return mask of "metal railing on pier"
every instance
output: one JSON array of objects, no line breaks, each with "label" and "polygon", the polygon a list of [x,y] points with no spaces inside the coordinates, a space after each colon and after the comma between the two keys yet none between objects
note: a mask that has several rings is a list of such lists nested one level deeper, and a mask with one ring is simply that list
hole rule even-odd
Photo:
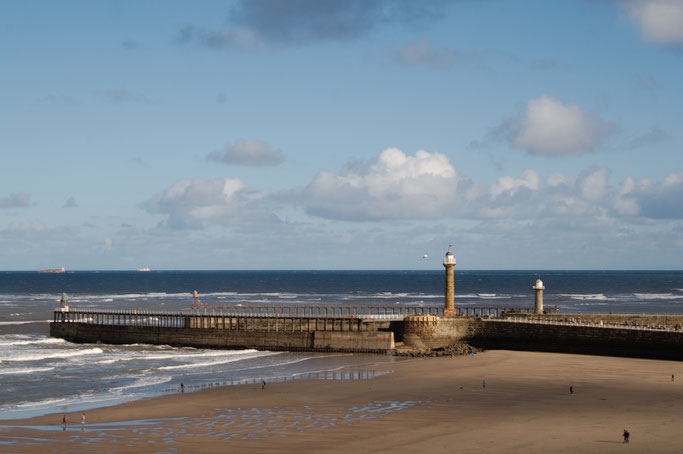
[{"label": "metal railing on pier", "polygon": [[[74,308],[65,311],[55,310],[54,322],[72,321],[100,323],[104,320],[115,320],[117,324],[130,324],[133,319],[139,321],[146,318],[154,321],[158,319],[171,324],[171,318],[203,315],[252,317],[295,317],[318,318],[341,318],[352,317],[373,320],[400,320],[409,315],[431,315],[440,316],[444,315],[444,306],[402,306],[394,305],[390,306],[370,305],[359,306],[325,305],[273,305],[261,306],[236,304],[236,305],[207,306],[197,309],[192,309],[187,312],[153,311],[97,309],[88,309]],[[526,313],[528,309],[496,307],[473,307],[457,307],[455,311],[457,316],[488,317],[499,317],[506,313]]]},{"label": "metal railing on pier", "polygon": [[523,323],[562,326],[581,326],[601,328],[622,329],[627,329],[647,331],[656,331],[681,332],[681,328],[677,326],[659,325],[645,325],[625,322],[621,323],[601,321],[596,322],[577,318],[572,318],[565,320],[541,319],[525,317],[518,317],[511,316],[495,320],[498,322]]}]

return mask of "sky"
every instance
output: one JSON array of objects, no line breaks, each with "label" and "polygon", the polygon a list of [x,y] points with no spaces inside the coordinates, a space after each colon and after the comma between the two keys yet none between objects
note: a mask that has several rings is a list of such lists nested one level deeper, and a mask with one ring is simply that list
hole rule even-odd
[{"label": "sky", "polygon": [[0,1],[0,270],[30,270],[58,267],[75,270],[185,269],[189,270],[330,269],[439,269],[449,244],[457,259],[456,269],[682,269],[683,238],[683,0],[409,0],[59,1]]}]

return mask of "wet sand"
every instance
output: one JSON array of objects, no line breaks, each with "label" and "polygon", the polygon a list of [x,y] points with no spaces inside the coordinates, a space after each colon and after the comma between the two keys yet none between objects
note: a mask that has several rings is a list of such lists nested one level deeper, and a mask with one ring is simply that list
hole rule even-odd
[{"label": "wet sand", "polygon": [[[66,414],[70,424],[62,431],[62,413],[25,420],[0,422],[0,451],[23,453],[73,452],[264,453],[286,452],[499,453],[606,453],[637,452],[660,453],[683,452],[683,431],[679,430],[683,414],[683,362],[526,352],[491,351],[473,356],[417,359],[376,367],[395,371],[371,380],[309,380],[267,384],[265,391],[259,384],[216,388],[196,392],[166,396],[87,412],[85,430],[80,428],[80,413]],[[631,442],[625,447],[620,436],[625,428],[631,432]]]}]

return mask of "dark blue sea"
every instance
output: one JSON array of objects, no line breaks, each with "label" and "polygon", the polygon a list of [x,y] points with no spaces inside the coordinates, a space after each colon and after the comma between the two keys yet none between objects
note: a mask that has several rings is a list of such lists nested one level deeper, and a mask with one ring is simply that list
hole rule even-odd
[{"label": "dark blue sea", "polygon": [[[147,272],[75,271],[62,274],[41,274],[34,272],[0,272],[0,418],[19,418],[55,412],[76,411],[177,391],[181,382],[190,391],[210,386],[307,378],[336,379],[365,379],[373,377],[373,364],[395,361],[391,356],[270,352],[250,350],[227,351],[145,345],[74,344],[48,337],[48,323],[62,293],[67,293],[71,308],[187,311],[192,303],[192,291],[197,290],[203,303],[216,307],[231,305],[365,305],[438,307],[443,305],[444,273],[442,269],[431,271],[153,271]],[[566,312],[590,312],[683,314],[683,271],[545,271],[539,273],[545,285],[545,305]],[[532,308],[536,271],[455,271],[456,306]],[[359,366],[351,373],[346,366]]]}]

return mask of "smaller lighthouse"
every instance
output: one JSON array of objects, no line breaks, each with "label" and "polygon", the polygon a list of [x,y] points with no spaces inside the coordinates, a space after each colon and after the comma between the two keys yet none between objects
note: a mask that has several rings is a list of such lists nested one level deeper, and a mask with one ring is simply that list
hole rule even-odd
[{"label": "smaller lighthouse", "polygon": [[450,250],[450,245],[449,249],[444,258],[443,264],[445,268],[445,298],[444,315],[455,314],[454,301],[454,267],[456,264],[456,260],[453,254]]},{"label": "smaller lighthouse", "polygon": [[543,292],[545,288],[542,280],[538,277],[536,282],[532,289],[535,290],[535,296],[534,313],[538,315],[543,315]]}]

